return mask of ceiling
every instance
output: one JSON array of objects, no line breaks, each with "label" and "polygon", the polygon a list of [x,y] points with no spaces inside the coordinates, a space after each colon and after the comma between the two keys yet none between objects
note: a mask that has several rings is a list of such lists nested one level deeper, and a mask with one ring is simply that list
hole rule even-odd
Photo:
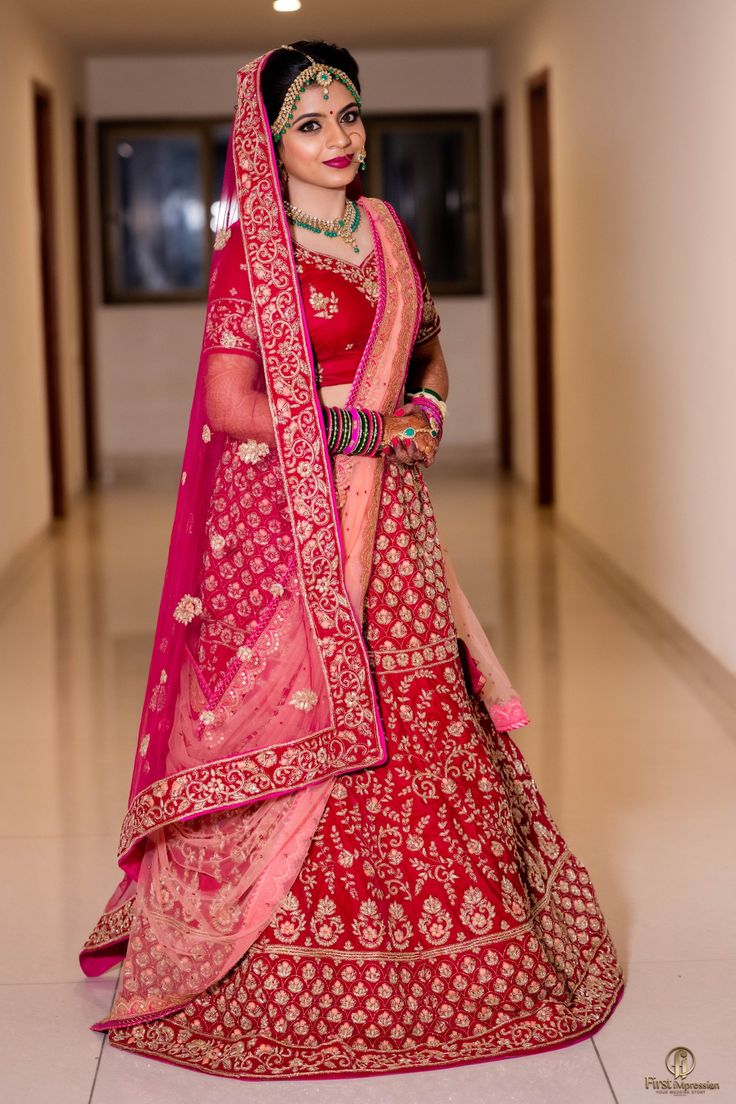
[{"label": "ceiling", "polygon": [[[337,3],[333,0],[302,0],[302,9],[296,13],[280,14],[273,11],[271,0],[61,0],[19,0],[22,7],[39,15],[45,25],[87,55],[98,54],[261,51],[298,38],[320,38],[353,48],[408,48],[424,46],[465,46],[486,44],[497,27],[530,0],[406,0],[363,0],[357,3]],[[451,72],[443,78],[453,80]]]}]

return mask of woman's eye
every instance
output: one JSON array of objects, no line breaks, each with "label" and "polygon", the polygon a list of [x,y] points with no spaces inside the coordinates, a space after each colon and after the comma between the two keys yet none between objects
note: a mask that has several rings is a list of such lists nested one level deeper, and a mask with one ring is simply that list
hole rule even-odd
[{"label": "woman's eye", "polygon": [[[346,112],[341,118],[341,123],[351,123],[357,120],[360,116],[360,112],[355,109]],[[317,120],[309,120],[299,127],[299,132],[312,133],[314,127],[319,128],[319,124]]]}]

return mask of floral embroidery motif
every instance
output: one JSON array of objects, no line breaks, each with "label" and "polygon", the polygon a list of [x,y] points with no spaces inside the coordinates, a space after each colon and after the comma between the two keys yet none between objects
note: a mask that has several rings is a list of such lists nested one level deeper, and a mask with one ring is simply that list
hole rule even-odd
[{"label": "floral embroidery motif", "polygon": [[276,922],[276,929],[278,933],[278,938],[288,944],[293,942],[297,939],[305,925],[305,920],[299,909],[299,903],[291,893],[287,893],[286,897],[282,899],[278,911],[279,916]]},{"label": "floral embroidery motif", "polygon": [[246,440],[239,445],[237,449],[237,454],[243,462],[252,464],[256,463],[269,454],[269,446],[264,442],[259,442],[255,440]]},{"label": "floral embroidery motif", "polygon": [[304,711],[308,711],[314,708],[317,702],[318,698],[317,694],[310,689],[298,689],[289,700],[289,704],[298,709]]},{"label": "floral embroidery motif", "polygon": [[162,684],[158,684],[152,691],[149,700],[149,707],[152,712],[158,712],[163,708],[164,700],[165,702],[166,690]]},{"label": "floral embroidery motif", "polygon": [[261,358],[254,308],[252,302],[233,296],[210,299],[205,323],[204,350],[221,348],[238,351],[249,355],[259,362]]},{"label": "floral embroidery motif", "polygon": [[150,739],[150,733],[145,733],[140,742],[139,751],[140,757],[145,757],[149,745]]},{"label": "floral embroidery motif", "polygon": [[201,598],[186,594],[178,602],[173,615],[176,620],[183,624],[187,624],[191,622],[195,616],[201,616],[203,608]]},{"label": "floral embroidery motif", "polygon": [[162,709],[166,694],[165,687],[168,677],[166,669],[162,669],[159,678],[159,684],[152,691],[149,701],[149,705],[152,711],[158,712]]},{"label": "floral embroidery motif", "polygon": [[428,896],[425,900],[422,907],[422,914],[418,922],[418,926],[420,931],[430,943],[438,946],[448,941],[452,928],[452,921],[448,910],[444,908],[441,901],[433,896]]},{"label": "floral embroidery motif", "polygon": [[215,721],[215,715],[214,711],[209,710],[205,710],[199,713],[199,718],[200,722],[204,725],[212,725]]},{"label": "floral embroidery motif", "polygon": [[202,434],[201,434],[203,442],[208,443],[210,442],[212,434],[209,425],[205,424],[202,428]]},{"label": "floral embroidery motif", "polygon": [[[377,260],[375,250],[366,256],[360,264],[350,262],[309,249],[296,242],[297,270],[302,276],[307,267],[315,270],[336,273],[358,290],[373,307],[379,300],[380,288],[377,272]],[[312,294],[321,299],[327,299],[315,289],[310,289],[310,305],[314,308],[315,304],[312,300]],[[318,317],[330,317],[330,315],[318,313],[322,306],[315,308]]]},{"label": "floral embroidery motif", "polygon": [[375,949],[384,942],[385,927],[377,902],[370,900],[360,903],[358,916],[353,922],[352,927],[362,946],[371,949]]},{"label": "floral embroidery motif", "polygon": [[335,292],[331,291],[329,295],[319,292],[316,288],[311,287],[309,297],[309,302],[317,317],[328,319],[337,313],[339,309],[339,303],[338,298]]},{"label": "floral embroidery motif", "polygon": [[181,475],[181,485],[185,484],[187,478],[187,474],[184,470]]},{"label": "floral embroidery motif", "polygon": [[321,946],[328,947],[334,945],[338,938],[343,933],[345,925],[343,921],[337,913],[335,902],[330,897],[324,897],[317,902],[314,915],[310,923],[310,927],[316,941]]},{"label": "floral embroidery motif", "polygon": [[220,228],[216,233],[213,247],[215,250],[219,250],[223,248],[231,236],[231,227]]},{"label": "floral embroidery motif", "polygon": [[496,911],[494,906],[482,893],[477,887],[470,887],[465,892],[460,913],[461,920],[472,932],[478,935],[483,935],[492,930]]}]

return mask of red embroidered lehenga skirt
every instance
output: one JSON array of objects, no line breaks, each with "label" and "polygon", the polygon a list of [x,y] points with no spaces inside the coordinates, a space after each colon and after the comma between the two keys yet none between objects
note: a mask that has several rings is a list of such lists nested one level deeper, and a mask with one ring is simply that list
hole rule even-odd
[{"label": "red embroidered lehenga skirt", "polygon": [[108,1032],[111,1045],[202,1071],[242,1079],[285,1079],[362,1075],[419,1070],[532,1053],[568,1045],[599,1030],[624,991],[622,972],[587,870],[567,848],[512,737],[495,729],[484,705],[468,689],[454,631],[432,505],[420,470],[386,461],[364,622],[390,757],[384,765],[337,777],[297,879],[250,950],[222,979],[176,1012],[157,1020]]}]

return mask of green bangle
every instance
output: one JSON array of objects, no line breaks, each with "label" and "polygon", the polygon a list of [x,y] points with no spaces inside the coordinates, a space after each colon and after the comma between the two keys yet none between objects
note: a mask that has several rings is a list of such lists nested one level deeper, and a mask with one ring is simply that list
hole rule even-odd
[{"label": "green bangle", "polygon": [[342,412],[343,426],[338,451],[343,452],[348,444],[352,433],[352,419],[350,411],[345,408],[342,408]]},{"label": "green bangle", "polygon": [[424,387],[417,391],[412,394],[418,394],[425,393],[436,398],[441,402],[445,402],[445,401],[440,394],[428,387]]},{"label": "green bangle", "polygon": [[327,445],[328,451],[332,451],[334,447],[335,425],[336,419],[334,409],[330,407],[325,409],[327,421]]}]

